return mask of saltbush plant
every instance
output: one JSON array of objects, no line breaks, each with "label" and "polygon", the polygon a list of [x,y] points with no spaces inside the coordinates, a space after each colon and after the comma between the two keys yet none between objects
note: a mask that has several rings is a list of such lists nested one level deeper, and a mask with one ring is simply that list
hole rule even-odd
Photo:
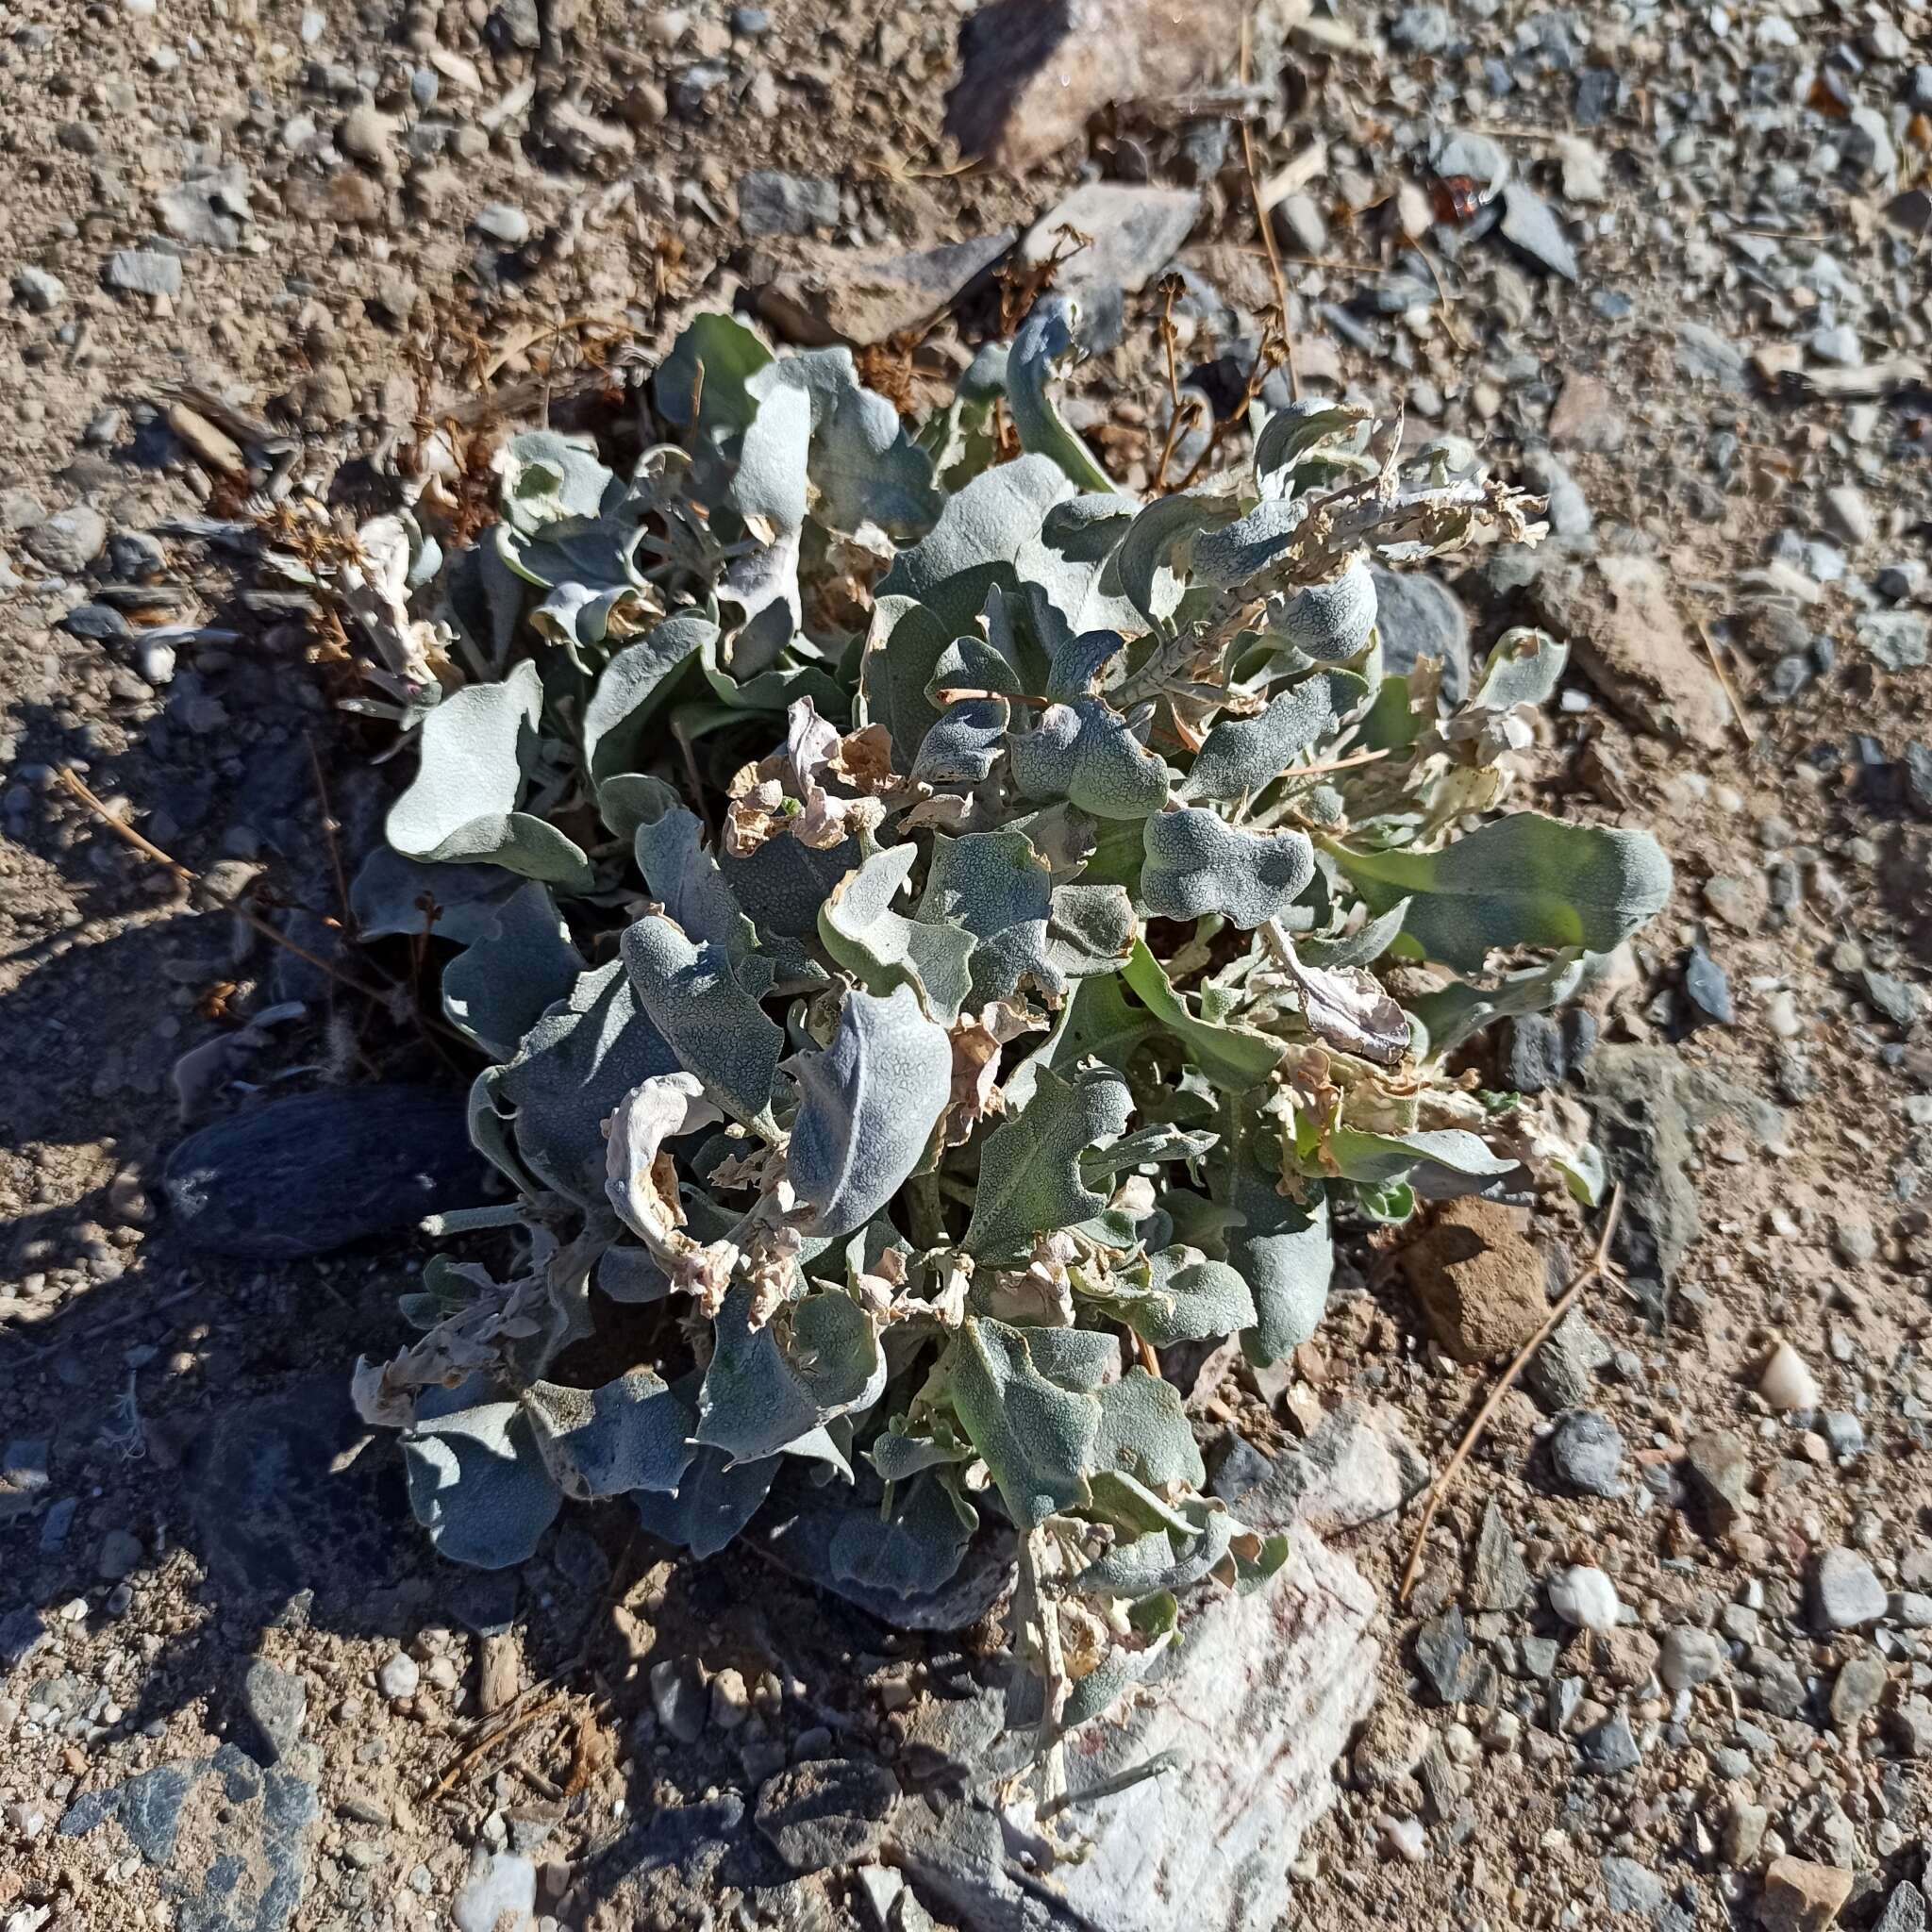
[{"label": "saltbush plant", "polygon": [[1230,1335],[1260,1364],[1306,1341],[1324,1310],[1338,1227],[1406,1222],[1423,1202],[1553,1169],[1593,1199],[1596,1156],[1551,1104],[1483,1090],[1458,1053],[1491,1020],[1560,1004],[1668,898],[1670,869],[1651,837],[1515,808],[1508,794],[1566,651],[1538,631],[1504,635],[1453,708],[1429,659],[1398,675],[1384,662],[1371,563],[1408,566],[1474,540],[1533,541],[1538,508],[1447,440],[1403,458],[1399,426],[1341,403],[1301,403],[1257,420],[1241,469],[1142,503],[1115,488],[1051,400],[1074,316],[1049,297],[915,434],[839,349],[777,357],[740,322],[710,314],[688,327],[654,378],[655,444],[621,477],[583,440],[525,433],[499,454],[500,520],[445,558],[405,514],[372,526],[342,591],[421,760],[356,891],[365,933],[433,931],[460,944],[441,974],[443,1012],[484,1054],[470,1117],[507,1198],[441,1224],[498,1262],[437,1257],[403,1307],[420,1339],[355,1380],[364,1417],[401,1428],[413,1508],[442,1553],[488,1568],[529,1557],[563,1499],[628,1499],[651,1531],[705,1557],[744,1529],[784,1472],[842,1512],[828,1556],[834,1582],[912,1603],[946,1586],[977,1537],[1018,1550],[1025,1641],[1047,1666],[1059,1723],[1099,1708],[1168,1641],[1187,1591],[1265,1579],[1285,1551],[1207,1493],[1201,1454],[1161,1352]]}]

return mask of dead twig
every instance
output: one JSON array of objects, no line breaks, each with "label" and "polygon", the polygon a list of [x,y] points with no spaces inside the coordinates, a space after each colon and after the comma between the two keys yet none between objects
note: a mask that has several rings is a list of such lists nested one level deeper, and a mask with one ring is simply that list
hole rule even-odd
[{"label": "dead twig", "polygon": [[[29,1350],[25,1356],[16,1358],[18,1365],[30,1364],[76,1346],[84,1346],[106,1334],[175,1306],[196,1294],[199,1287],[190,1287],[157,1302],[129,1309],[85,1331],[77,1337],[67,1338],[58,1343]],[[0,1333],[23,1339],[22,1332],[14,1324],[0,1324]]]},{"label": "dead twig", "polygon": [[1538,1353],[1592,1281],[1609,1273],[1608,1251],[1620,1219],[1624,1192],[1620,1184],[1613,1191],[1597,1245],[1591,1260],[1573,1277],[1537,1331],[1523,1346],[1488,1394],[1436,1482],[1430,1487],[1397,1594],[1398,1605],[1406,1605],[1413,1589],[1433,1519],[1465,1461],[1505,1396],[1529,1360]]},{"label": "dead twig", "polygon": [[570,1701],[569,1693],[559,1693],[522,1711],[465,1750],[422,1795],[424,1802],[432,1802],[445,1794],[479,1760],[497,1745],[545,1717],[565,1709]]},{"label": "dead twig", "polygon": [[1720,650],[1707,625],[1700,619],[1697,629],[1712,669],[1743,741],[1748,748],[1756,741],[1723,665]]},{"label": "dead twig", "polygon": [[[1291,399],[1299,399],[1300,390],[1290,324],[1289,295],[1279,253],[1263,202],[1248,112],[1242,111],[1240,126],[1244,165],[1252,202],[1275,288],[1280,312],[1280,325]],[[1244,13],[1241,24],[1240,44],[1240,78],[1242,89],[1248,87],[1252,61],[1252,18]]]},{"label": "dead twig", "polygon": [[305,733],[305,741],[321,814],[321,822],[332,874],[337,890],[341,920],[345,930],[353,924],[351,894],[338,838],[338,825],[334,816],[325,770],[313,740]]}]

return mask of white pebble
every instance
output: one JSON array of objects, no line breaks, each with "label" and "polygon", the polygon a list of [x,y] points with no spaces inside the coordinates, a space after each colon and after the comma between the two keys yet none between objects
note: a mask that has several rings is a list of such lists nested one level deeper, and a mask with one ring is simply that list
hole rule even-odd
[{"label": "white pebble", "polygon": [[1554,1572],[1547,1584],[1550,1605],[1566,1623],[1602,1634],[1617,1627],[1621,1607],[1614,1584],[1603,1571],[1594,1567],[1578,1565]]},{"label": "white pebble", "polygon": [[1384,1848],[1410,1863],[1421,1863],[1425,1859],[1427,1851],[1425,1834],[1421,1822],[1413,1817],[1397,1817],[1382,1814],[1376,1819],[1378,1830]]},{"label": "white pebble", "polygon": [[421,1674],[416,1661],[406,1654],[399,1652],[391,1657],[379,1669],[378,1684],[385,1697],[392,1701],[399,1701],[414,1694],[419,1687]]},{"label": "white pebble", "polygon": [[1784,1412],[1816,1409],[1822,1398],[1818,1383],[1806,1362],[1788,1342],[1780,1341],[1768,1360],[1759,1381],[1759,1392],[1774,1410]]}]

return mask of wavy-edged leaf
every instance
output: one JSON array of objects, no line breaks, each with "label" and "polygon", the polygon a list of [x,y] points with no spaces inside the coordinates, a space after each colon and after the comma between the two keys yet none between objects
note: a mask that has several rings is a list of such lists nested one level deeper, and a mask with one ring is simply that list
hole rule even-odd
[{"label": "wavy-edged leaf", "polygon": [[542,1461],[529,1419],[514,1401],[474,1400],[481,1386],[475,1381],[455,1391],[425,1391],[417,1402],[417,1422],[402,1438],[406,1480],[411,1510],[441,1555],[472,1567],[493,1570],[528,1560],[560,1508],[562,1497]]},{"label": "wavy-edged leaf", "polygon": [[758,404],[749,388],[750,379],[774,359],[772,351],[757,334],[726,314],[712,312],[697,315],[680,333],[658,368],[652,386],[656,410],[662,421],[681,430],[696,429],[706,437],[744,430],[756,414]]},{"label": "wavy-edged leaf", "polygon": [[789,1063],[803,1095],[788,1145],[787,1171],[801,1201],[810,1209],[807,1232],[834,1239],[852,1234],[884,1210],[924,1155],[950,1099],[954,1053],[946,1030],[925,1015],[914,988],[903,984],[882,998],[856,989],[847,993],[832,1041],[823,1053],[801,1055]]},{"label": "wavy-edged leaf", "polygon": [[1108,1200],[1084,1185],[1079,1160],[1094,1144],[1113,1140],[1125,1131],[1132,1108],[1125,1082],[1109,1067],[1076,1068],[1065,1076],[1051,1068],[1039,1072],[1025,1110],[992,1131],[984,1144],[973,1214],[961,1245],[966,1253],[985,1261],[1026,1255],[1038,1235],[1083,1222],[1104,1210]]},{"label": "wavy-edged leaf", "polygon": [[1191,551],[1192,575],[1201,583],[1220,591],[1244,584],[1292,549],[1307,514],[1307,504],[1265,500],[1233,523],[1201,531],[1194,539]]},{"label": "wavy-edged leaf", "polygon": [[539,1380],[524,1393],[539,1449],[553,1477],[565,1494],[578,1500],[598,1500],[641,1489],[668,1492],[676,1489],[694,1454],[689,1439],[695,1419],[691,1408],[653,1372],[640,1367],[594,1389],[580,1389]]},{"label": "wavy-edged leaf", "polygon": [[593,787],[617,774],[633,771],[642,762],[648,726],[686,671],[707,644],[716,645],[718,627],[708,617],[689,610],[661,621],[636,642],[614,654],[600,675],[584,712],[582,756]]},{"label": "wavy-edged leaf", "polygon": [[513,877],[492,865],[425,865],[406,858],[385,843],[373,848],[358,870],[350,889],[350,908],[357,936],[363,941],[399,935],[418,939],[427,936],[464,944],[474,943],[491,929],[504,902],[520,888]]},{"label": "wavy-edged leaf", "polygon": [[1018,581],[1013,563],[1023,546],[1039,535],[1045,510],[1073,494],[1074,487],[1048,458],[1025,455],[977,475],[947,500],[932,531],[912,549],[902,551],[876,589],[878,598],[908,597],[927,607],[947,639],[972,631],[992,584],[1010,588]]},{"label": "wavy-edged leaf", "polygon": [[1007,400],[1023,449],[1051,458],[1075,486],[1085,491],[1110,491],[1116,487],[1089,449],[1061,419],[1047,391],[1061,364],[1074,359],[1076,308],[1067,297],[1050,295],[1038,300],[1014,339],[1007,367]]},{"label": "wavy-edged leaf", "polygon": [[547,821],[515,809],[523,787],[525,758],[533,755],[542,695],[537,666],[525,659],[501,683],[470,686],[448,696],[426,714],[419,731],[421,759],[416,778],[391,808],[385,826],[389,843],[404,857],[426,863],[484,860],[519,874],[584,892],[593,881],[589,860],[578,846]]},{"label": "wavy-edged leaf", "polygon": [[1024,1331],[991,1320],[969,1317],[961,1327],[951,1357],[950,1391],[955,1410],[991,1474],[1011,1519],[1024,1533],[1085,1499],[1093,1442],[1101,1424],[1101,1403],[1093,1393],[1068,1388],[1043,1374],[1031,1357],[1028,1338],[1043,1331]]},{"label": "wavy-edged leaf", "polygon": [[1332,729],[1336,721],[1328,685],[1322,677],[1310,677],[1273,699],[1260,714],[1246,718],[1224,718],[1211,728],[1179,790],[1183,800],[1232,800],[1257,794]]},{"label": "wavy-edged leaf", "polygon": [[1479,972],[1491,949],[1529,946],[1609,952],[1667,906],[1673,886],[1672,867],[1655,840],[1647,832],[1588,826],[1524,811],[1491,822],[1435,853],[1359,852],[1335,842],[1326,847],[1376,913],[1407,895],[1410,901],[1401,943],[1458,972]]},{"label": "wavy-edged leaf", "polygon": [[1005,749],[1010,720],[1010,708],[1005,696],[991,696],[958,700],[949,706],[925,732],[910,774],[917,783],[936,787],[977,784],[989,776]]},{"label": "wavy-edged leaf", "polygon": [[1602,956],[1565,950],[1544,964],[1504,975],[1490,988],[1455,980],[1412,1001],[1410,1010],[1426,1033],[1430,1056],[1446,1054],[1498,1019],[1546,1010],[1573,1000],[1607,963]]},{"label": "wavy-edged leaf", "polygon": [[1297,941],[1297,950],[1307,965],[1322,971],[1366,967],[1381,957],[1401,932],[1408,906],[1407,897],[1392,904],[1388,910],[1366,921],[1356,932],[1344,938],[1334,940],[1305,939]]},{"label": "wavy-edged leaf", "polygon": [[751,1326],[752,1291],[740,1286],[729,1292],[714,1324],[714,1351],[698,1396],[696,1440],[740,1461],[756,1461],[793,1448],[830,1420],[874,1403],[885,1387],[887,1368],[874,1320],[841,1289],[808,1292],[760,1327]]},{"label": "wavy-edged leaf", "polygon": [[1158,1024],[1180,1041],[1187,1058],[1218,1086],[1242,1091],[1267,1079],[1288,1050],[1282,1041],[1255,1030],[1200,1018],[1173,988],[1165,972],[1142,940],[1137,941],[1122,975]]},{"label": "wavy-edged leaf", "polygon": [[761,1132],[775,1133],[771,1108],[778,1061],[784,1050],[784,1034],[739,983],[726,950],[713,941],[694,942],[675,922],[659,914],[648,914],[626,929],[622,941],[623,965],[642,1008],[675,1053],[678,1064],[700,1080],[708,1095],[735,1118]]},{"label": "wavy-edged leaf", "polygon": [[1471,699],[1472,705],[1493,710],[1507,710],[1522,704],[1540,708],[1550,700],[1568,664],[1569,644],[1535,628],[1519,626],[1505,632],[1492,647]]},{"label": "wavy-edged leaf", "polygon": [[624,490],[612,472],[598,459],[591,441],[549,430],[525,431],[508,440],[491,462],[499,480],[499,501],[505,523],[521,535],[534,535],[549,525],[596,520],[614,508]]},{"label": "wavy-edged leaf", "polygon": [[1241,1333],[1244,1354],[1262,1366],[1280,1358],[1312,1335],[1325,1306],[1333,1267],[1326,1191],[1320,1180],[1299,1180],[1299,1198],[1282,1192],[1279,1137],[1274,1122],[1258,1110],[1266,1091],[1230,1096],[1224,1106],[1224,1158],[1209,1172],[1215,1198],[1241,1217],[1223,1236],[1225,1258],[1248,1283],[1257,1307],[1256,1326]]},{"label": "wavy-edged leaf", "polygon": [[1033,730],[1013,735],[1008,743],[1014,781],[1024,797],[1044,801],[1063,798],[1098,819],[1141,819],[1159,810],[1167,799],[1174,776],[1164,760],[1140,741],[1125,719],[1102,699],[1090,697],[1046,707]]},{"label": "wavy-edged leaf", "polygon": [[831,1540],[828,1555],[833,1574],[843,1581],[906,1597],[931,1594],[955,1575],[976,1525],[970,1511],[963,1515],[943,1482],[925,1474],[910,1483],[885,1512],[855,1509],[847,1513]]},{"label": "wavy-edged leaf", "polygon": [[1519,1164],[1515,1158],[1494,1154],[1476,1134],[1463,1129],[1442,1129],[1385,1136],[1339,1124],[1324,1141],[1328,1163],[1341,1177],[1376,1187],[1405,1181],[1419,1168],[1438,1168],[1454,1176],[1488,1179],[1514,1171]]},{"label": "wavy-edged leaf", "polygon": [[918,859],[917,848],[909,843],[878,851],[835,887],[819,910],[819,935],[829,955],[877,994],[903,985],[917,985],[933,1015],[949,1026],[957,1021],[972,988],[971,962],[975,943],[974,935],[943,917],[911,919],[894,909],[891,903]]},{"label": "wavy-edged leaf", "polygon": [[1120,1379],[1098,1391],[1102,1418],[1093,1442],[1091,1469],[1126,1474],[1158,1491],[1176,1485],[1194,1491],[1206,1482],[1206,1471],[1177,1389],[1162,1377],[1136,1365]]},{"label": "wavy-edged leaf", "polygon": [[1017,1111],[1028,1105],[1040,1074],[1049,1068],[1064,1071],[1090,1057],[1124,1073],[1137,1048],[1158,1030],[1156,1019],[1145,1008],[1130,1006],[1122,994],[1119,974],[1104,974],[1081,981],[1073,988],[1047,1039],[1006,1079],[1003,1090],[1008,1108]]},{"label": "wavy-edged leaf", "polygon": [[1201,533],[1223,528],[1241,515],[1240,501],[1224,491],[1204,490],[1155,498],[1136,514],[1120,544],[1116,566],[1123,591],[1149,626],[1179,621],[1191,574],[1191,546]]},{"label": "wavy-edged leaf", "polygon": [[543,1182],[578,1203],[601,1203],[605,1197],[606,1146],[601,1125],[628,1092],[650,1078],[677,1070],[675,1051],[641,1009],[619,959],[581,974],[568,999],[545,1013],[523,1039],[514,1059],[499,1070],[493,1100],[513,1109],[516,1153]]},{"label": "wavy-edged leaf", "polygon": [[1152,915],[1187,920],[1218,913],[1243,929],[1251,929],[1282,913],[1309,886],[1314,874],[1313,850],[1307,836],[1297,831],[1256,832],[1230,825],[1207,808],[1185,806],[1148,817],[1143,827],[1144,862],[1141,881],[1141,902]]},{"label": "wavy-edged leaf", "polygon": [[908,771],[914,769],[926,735],[939,721],[942,710],[927,693],[935,688],[939,666],[952,646],[952,632],[937,614],[913,598],[881,592],[876,598],[861,662],[860,682],[867,722],[884,725],[892,740],[894,767]]},{"label": "wavy-edged leaf", "polygon": [[548,1008],[568,996],[585,967],[547,887],[532,881],[522,886],[499,907],[489,929],[444,968],[441,988],[442,1008],[449,1020],[497,1059],[508,1059]]},{"label": "wavy-edged leaf", "polygon": [[1268,418],[1255,439],[1253,464],[1257,486],[1263,498],[1273,500],[1288,496],[1298,480],[1296,471],[1307,463],[1310,472],[1327,473],[1328,464],[1307,464],[1318,452],[1327,455],[1351,455],[1362,438],[1363,426],[1372,421],[1371,412],[1354,405],[1324,405],[1307,401],[1276,411]]},{"label": "wavy-edged leaf", "polygon": [[720,1450],[700,1446],[673,1495],[639,1489],[631,1496],[646,1532],[685,1550],[701,1560],[716,1555],[737,1538],[763,1504],[780,1470],[778,1457],[734,1465]]},{"label": "wavy-edged leaf", "polygon": [[1144,1285],[1116,1275],[1109,1278],[1105,1294],[1088,1297],[1157,1347],[1230,1335],[1253,1326],[1257,1319],[1254,1296],[1240,1272],[1225,1262],[1213,1261],[1192,1247],[1177,1246],[1148,1257],[1148,1279]]}]

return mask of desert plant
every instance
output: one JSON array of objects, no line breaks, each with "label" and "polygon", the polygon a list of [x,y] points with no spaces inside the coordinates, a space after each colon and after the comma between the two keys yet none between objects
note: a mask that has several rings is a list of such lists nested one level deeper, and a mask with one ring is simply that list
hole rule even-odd
[{"label": "desert plant", "polygon": [[[1540,632],[1510,631],[1451,709],[1433,662],[1385,674],[1369,558],[1406,565],[1482,536],[1533,540],[1537,507],[1444,441],[1401,462],[1399,430],[1346,405],[1297,405],[1258,422],[1243,469],[1143,505],[1113,489],[1049,396],[1073,316],[1050,298],[915,436],[838,349],[778,358],[737,321],[707,315],[685,331],[654,381],[659,442],[622,479],[585,442],[519,435],[500,454],[501,521],[445,561],[400,517],[371,534],[355,616],[381,640],[385,690],[420,733],[421,763],[356,891],[365,931],[435,930],[463,943],[441,975],[444,1012],[490,1058],[473,1090],[473,1132],[514,1198],[444,1220],[447,1232],[513,1228],[509,1268],[439,1257],[404,1306],[421,1339],[356,1379],[364,1416],[403,1429],[411,1500],[439,1549],[486,1567],[527,1557],[565,1496],[629,1496],[652,1531],[708,1555],[747,1524],[788,1463],[851,1497],[831,1557],[845,1583],[910,1597],[942,1586],[981,1526],[1018,1537],[1025,1627],[1050,1667],[1058,1723],[1098,1708],[1161,1649],[1189,1586],[1262,1579],[1284,1552],[1205,1493],[1201,1453],[1159,1352],[1232,1333],[1263,1363],[1307,1339],[1324,1306],[1336,1223],[1384,1223],[1546,1160],[1591,1196],[1594,1157],[1549,1103],[1482,1091],[1457,1051],[1491,1020],[1560,1003],[1669,896],[1669,866],[1649,836],[1502,808],[1566,652]],[[597,1354],[615,1374],[560,1381],[558,1363]]]}]

